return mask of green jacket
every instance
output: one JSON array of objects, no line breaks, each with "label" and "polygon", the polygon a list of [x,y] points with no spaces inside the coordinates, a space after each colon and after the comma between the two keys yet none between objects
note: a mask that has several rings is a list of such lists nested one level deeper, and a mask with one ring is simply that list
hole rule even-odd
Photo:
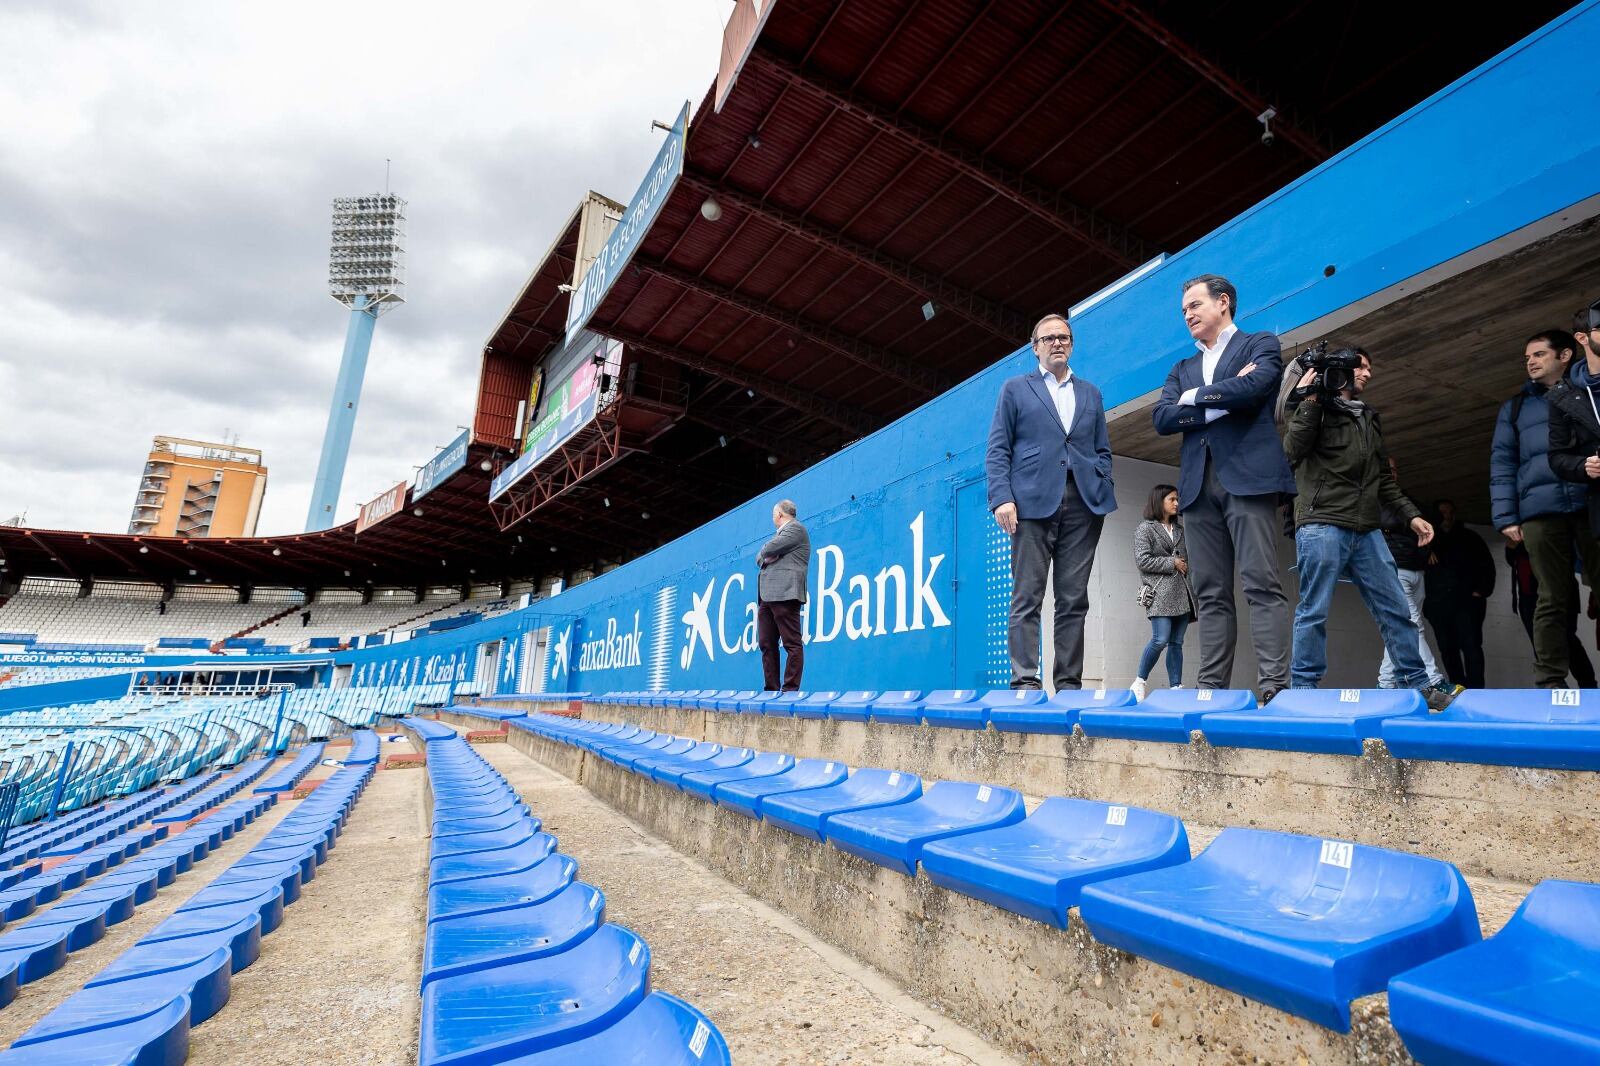
[{"label": "green jacket", "polygon": [[1407,523],[1421,514],[1414,504],[1402,494],[1392,475],[1383,443],[1378,413],[1368,406],[1359,419],[1346,412],[1309,400],[1300,404],[1290,419],[1284,435],[1284,447],[1296,477],[1295,526],[1317,523],[1330,524],[1363,533],[1381,528],[1380,512],[1383,505],[1395,507]]}]

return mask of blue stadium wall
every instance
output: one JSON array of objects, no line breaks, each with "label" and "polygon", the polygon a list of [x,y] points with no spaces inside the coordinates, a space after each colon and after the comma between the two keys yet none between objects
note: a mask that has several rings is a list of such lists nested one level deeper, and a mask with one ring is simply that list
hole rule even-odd
[{"label": "blue stadium wall", "polygon": [[[1009,583],[1006,548],[987,511],[982,468],[984,438],[999,385],[1034,362],[1026,348],[776,488],[638,560],[515,614],[389,647],[338,654],[357,684],[469,680],[482,644],[501,640],[497,690],[605,691],[760,687],[754,620],[756,548],[771,534],[770,504],[783,497],[795,499],[813,540],[811,601],[806,620],[808,689],[982,687],[1006,681],[1004,635]],[[1600,81],[1576,59],[1600,40],[1600,8],[1593,2],[1581,5],[1075,318],[1075,370],[1101,386],[1109,409],[1158,389],[1172,363],[1194,350],[1177,312],[1180,281],[1208,270],[1224,273],[1240,284],[1244,328],[1289,333],[1600,194]],[[547,626],[552,644],[542,685],[519,674],[529,631]],[[1062,305],[1087,294],[1062,293]]]}]

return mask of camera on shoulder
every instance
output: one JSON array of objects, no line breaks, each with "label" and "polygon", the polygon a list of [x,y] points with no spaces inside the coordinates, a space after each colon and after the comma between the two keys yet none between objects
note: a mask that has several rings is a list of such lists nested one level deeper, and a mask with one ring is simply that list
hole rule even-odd
[{"label": "camera on shoulder", "polygon": [[1361,365],[1361,355],[1355,348],[1344,347],[1329,351],[1327,341],[1323,341],[1304,350],[1296,360],[1302,375],[1308,370],[1316,372],[1316,377],[1307,385],[1295,387],[1292,394],[1294,400],[1298,401],[1314,394],[1322,396],[1335,396],[1355,386],[1354,373]]}]

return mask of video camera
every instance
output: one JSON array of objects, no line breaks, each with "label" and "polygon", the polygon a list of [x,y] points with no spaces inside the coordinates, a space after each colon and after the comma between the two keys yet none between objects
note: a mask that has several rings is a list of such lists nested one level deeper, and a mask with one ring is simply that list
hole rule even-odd
[{"label": "video camera", "polygon": [[1310,384],[1303,386],[1296,385],[1291,394],[1293,401],[1298,402],[1313,394],[1333,397],[1354,386],[1354,372],[1360,367],[1362,357],[1356,349],[1345,347],[1329,352],[1327,341],[1323,341],[1304,350],[1296,360],[1301,375],[1308,370],[1316,371],[1317,375]]}]

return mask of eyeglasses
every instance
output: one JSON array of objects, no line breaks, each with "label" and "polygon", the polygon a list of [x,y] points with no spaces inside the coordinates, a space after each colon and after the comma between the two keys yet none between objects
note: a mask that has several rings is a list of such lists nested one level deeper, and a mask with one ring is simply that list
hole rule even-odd
[{"label": "eyeglasses", "polygon": [[1035,339],[1035,343],[1045,346],[1052,346],[1057,344],[1066,345],[1071,345],[1072,339],[1071,335],[1061,334],[1040,336]]}]

